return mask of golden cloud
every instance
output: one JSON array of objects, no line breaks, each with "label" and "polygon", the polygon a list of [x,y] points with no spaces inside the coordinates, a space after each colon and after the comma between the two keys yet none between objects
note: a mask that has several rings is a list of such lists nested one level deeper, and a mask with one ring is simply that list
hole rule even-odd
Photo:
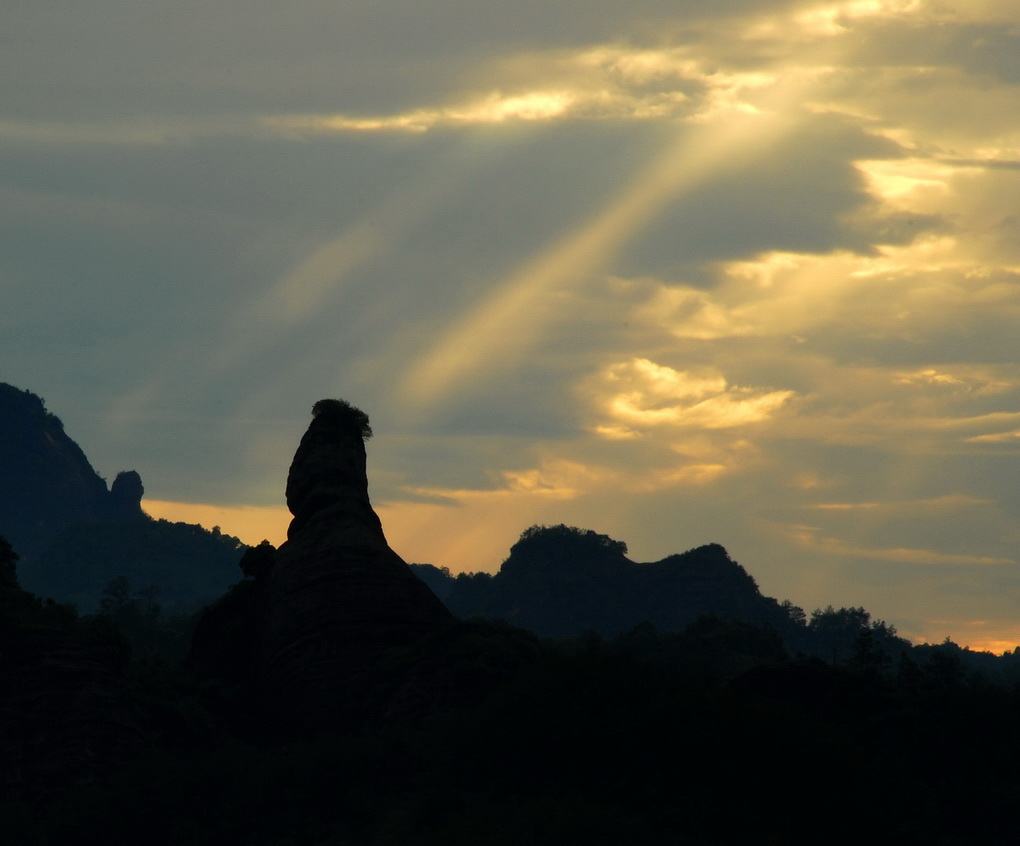
[{"label": "golden cloud", "polygon": [[922,508],[926,510],[938,508],[954,511],[962,507],[983,506],[991,504],[991,500],[960,494],[954,494],[931,498],[902,501],[874,502],[837,502],[812,504],[803,507],[813,510],[828,511],[878,511],[901,510],[905,508]]},{"label": "golden cloud", "polygon": [[999,444],[1020,445],[1020,429],[1009,431],[1001,432],[970,437],[966,439],[966,443],[985,444]]},{"label": "golden cloud", "polygon": [[821,535],[818,527],[800,526],[790,526],[786,530],[789,538],[799,547],[818,553],[835,556],[884,561],[906,564],[928,565],[983,566],[1013,565],[1019,563],[1010,558],[941,552],[936,550],[905,547],[869,547],[852,545],[836,537]]},{"label": "golden cloud", "polygon": [[982,395],[992,395],[1004,393],[1015,389],[1018,383],[1015,379],[989,372],[989,368],[970,365],[958,365],[951,368],[936,368],[932,367],[898,373],[893,377],[896,384],[938,388],[950,391],[957,391]]},{"label": "golden cloud", "polygon": [[[424,106],[393,114],[362,115],[327,113],[277,115],[261,119],[263,128],[295,137],[334,133],[395,132],[419,133],[437,129],[520,123],[543,123],[565,119],[602,120],[686,120],[707,124],[733,114],[755,114],[776,109],[776,94],[803,85],[833,71],[828,65],[748,69],[720,65],[718,57],[685,45],[654,48],[607,43],[572,51],[554,50],[499,57],[477,70],[477,76],[490,81],[487,91],[471,90],[451,97],[450,104]],[[801,101],[789,99],[786,105]]]},{"label": "golden cloud", "polygon": [[1020,276],[1010,267],[996,264],[987,254],[988,242],[975,248],[975,239],[941,236],[920,238],[904,246],[880,246],[872,256],[839,251],[821,255],[774,252],[722,265],[716,286],[709,290],[662,282],[645,300],[633,307],[629,318],[638,323],[664,329],[679,338],[705,340],[733,337],[797,337],[835,323],[845,328],[856,326],[864,336],[915,336],[953,325],[963,315],[996,307],[1000,316],[1008,310],[1020,314]]},{"label": "golden cloud", "polygon": [[617,474],[610,469],[592,464],[586,464],[556,457],[549,457],[542,460],[537,467],[518,470],[505,470],[500,473],[502,483],[497,487],[489,489],[460,489],[429,487],[411,487],[406,489],[409,493],[462,503],[486,499],[506,499],[521,496],[549,499],[572,499],[594,488],[613,483],[617,480]]},{"label": "golden cloud", "polygon": [[680,371],[640,357],[629,361],[611,365],[602,371],[592,388],[600,413],[609,420],[596,426],[596,430],[616,438],[619,431],[636,432],[650,428],[663,426],[688,429],[727,429],[758,423],[768,419],[794,395],[794,391],[758,389],[731,386],[721,374],[707,370],[700,373]]},{"label": "golden cloud", "polygon": [[614,480],[616,474],[605,468],[559,459],[551,459],[543,462],[540,467],[522,471],[504,471],[503,475],[508,483],[509,489],[517,493],[536,494],[558,498],[573,498],[596,485],[603,485]]}]

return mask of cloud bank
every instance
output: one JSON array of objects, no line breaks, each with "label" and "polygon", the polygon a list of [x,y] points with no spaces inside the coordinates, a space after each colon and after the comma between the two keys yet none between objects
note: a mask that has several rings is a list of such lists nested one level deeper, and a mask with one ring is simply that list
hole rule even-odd
[{"label": "cloud bank", "polygon": [[[11,94],[0,111],[1,379],[42,393],[104,474],[137,466],[156,501],[233,509],[278,506],[288,463],[314,400],[341,395],[372,414],[371,479],[392,543],[407,559],[492,571],[523,527],[565,521],[626,539],[636,557],[650,559],[716,540],[752,570],[765,592],[805,605],[864,605],[911,636],[998,644],[1020,638],[1020,499],[1014,483],[1020,446],[1020,377],[1015,336],[1020,317],[1020,6],[1012,2],[857,0],[842,2],[607,3],[560,0],[535,8],[487,7],[447,0],[405,5],[300,1],[284,9],[226,1],[165,6],[105,0],[58,14],[26,4],[8,11],[0,68]],[[265,513],[266,536],[282,523]]]}]

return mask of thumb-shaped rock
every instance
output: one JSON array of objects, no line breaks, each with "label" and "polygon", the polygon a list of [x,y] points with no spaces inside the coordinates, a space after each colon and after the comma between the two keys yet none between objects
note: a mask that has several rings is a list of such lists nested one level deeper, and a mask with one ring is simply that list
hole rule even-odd
[{"label": "thumb-shaped rock", "polygon": [[263,593],[262,681],[264,697],[279,710],[289,711],[306,723],[327,725],[356,701],[360,685],[370,684],[379,658],[387,649],[408,645],[452,620],[450,613],[389,546],[368,495],[365,441],[372,434],[365,414],[342,400],[322,400],[313,408],[313,420],[300,443],[290,469],[286,488],[287,504],[294,516],[285,542],[278,551]]}]

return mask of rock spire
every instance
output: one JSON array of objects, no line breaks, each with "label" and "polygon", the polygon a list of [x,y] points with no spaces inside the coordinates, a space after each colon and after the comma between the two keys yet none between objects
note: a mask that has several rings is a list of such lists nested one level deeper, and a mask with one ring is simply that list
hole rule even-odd
[{"label": "rock spire", "polygon": [[287,504],[294,516],[285,542],[278,550],[271,568],[259,581],[262,625],[261,673],[263,693],[272,707],[297,712],[303,721],[322,724],[357,699],[359,685],[369,683],[381,655],[390,648],[409,645],[453,620],[448,610],[389,546],[368,495],[365,439],[371,436],[367,415],[342,400],[323,400],[315,405],[312,420],[299,445],[290,468],[286,490]]}]

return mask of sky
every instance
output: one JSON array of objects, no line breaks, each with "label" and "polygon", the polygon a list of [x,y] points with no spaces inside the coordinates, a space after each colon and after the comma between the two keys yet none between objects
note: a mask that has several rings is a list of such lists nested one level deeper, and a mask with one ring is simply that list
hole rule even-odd
[{"label": "sky", "polygon": [[85,4],[8,1],[0,39],[0,380],[40,394],[106,479],[127,468],[141,472],[149,514],[217,525],[251,543],[285,538],[284,482],[315,400],[340,396],[368,412],[376,436],[368,443],[370,491],[392,547],[406,560],[493,573],[528,525],[567,523],[623,539],[638,562],[721,542],[767,594],[805,607],[862,606],[915,641],[953,641],[998,652],[1020,643],[1020,0],[848,0],[844,2],[547,0],[532,2],[261,0],[98,0]]}]

